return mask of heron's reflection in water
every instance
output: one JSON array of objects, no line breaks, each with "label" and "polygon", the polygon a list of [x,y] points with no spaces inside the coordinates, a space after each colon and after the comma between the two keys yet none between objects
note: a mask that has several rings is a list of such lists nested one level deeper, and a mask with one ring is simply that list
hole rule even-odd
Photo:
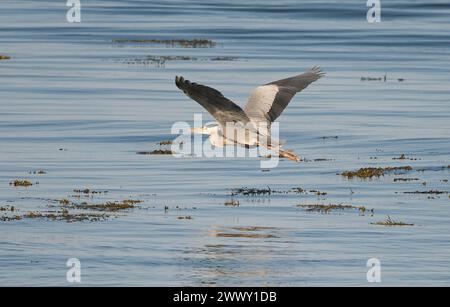
[{"label": "heron's reflection in water", "polygon": [[263,285],[277,285],[276,279],[289,274],[289,269],[283,263],[282,259],[290,253],[289,248],[292,243],[285,240],[286,229],[271,227],[257,226],[221,227],[215,226],[208,231],[204,246],[186,251],[184,262],[191,270],[185,271],[195,283],[200,285],[219,286],[237,284],[244,278],[255,284]]}]

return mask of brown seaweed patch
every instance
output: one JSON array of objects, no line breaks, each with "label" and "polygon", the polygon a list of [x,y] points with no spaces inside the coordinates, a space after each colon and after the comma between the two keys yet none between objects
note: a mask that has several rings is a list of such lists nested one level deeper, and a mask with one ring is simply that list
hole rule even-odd
[{"label": "brown seaweed patch", "polygon": [[230,199],[232,200],[225,201],[224,205],[226,206],[230,206],[237,207],[241,204],[240,203],[238,200]]},{"label": "brown seaweed patch", "polygon": [[108,202],[97,204],[89,204],[85,202],[83,202],[79,204],[72,204],[71,208],[78,209],[88,210],[103,211],[114,212],[122,210],[132,209],[138,207],[135,205],[142,203],[142,202],[143,201],[139,200],[125,199],[127,200]]},{"label": "brown seaweed patch", "polygon": [[36,211],[32,211],[28,212],[22,216],[22,218],[35,219],[48,219],[54,221],[76,222],[85,221],[95,222],[97,221],[106,220],[109,216],[105,214],[93,213],[74,213],[70,212],[66,209],[63,209],[59,211],[44,212]]},{"label": "brown seaweed patch", "polygon": [[322,192],[318,190],[310,190],[309,192],[314,194],[318,196],[323,196],[327,195],[327,192]]},{"label": "brown seaweed patch", "polygon": [[429,190],[427,191],[407,191],[402,193],[407,194],[436,194],[434,195],[443,194],[447,194],[450,192],[446,191],[433,190]]},{"label": "brown seaweed patch", "polygon": [[143,151],[137,152],[137,154],[142,155],[172,155],[173,153],[173,151],[164,149],[155,149],[157,150],[149,151]]},{"label": "brown seaweed patch", "polygon": [[15,215],[11,216],[2,216],[0,217],[0,221],[6,222],[9,221],[15,221],[20,220],[23,218],[19,215]]},{"label": "brown seaweed patch", "polygon": [[372,221],[371,225],[391,226],[414,226],[414,224],[406,223],[400,221],[396,221],[394,220],[389,216],[387,216],[387,219],[383,221],[373,222]]},{"label": "brown seaweed patch", "polygon": [[373,215],[374,213],[374,209],[367,209],[366,207],[362,206],[355,206],[347,204],[301,204],[296,206],[299,207],[303,208],[308,212],[315,212],[327,214],[333,211],[355,210],[356,210],[362,215],[363,215],[367,212],[368,212]]},{"label": "brown seaweed patch", "polygon": [[162,67],[165,66],[166,62],[171,61],[194,61],[198,60],[197,58],[188,56],[157,56],[149,55],[143,58],[133,58],[120,60],[121,63],[126,64],[132,65],[136,64],[141,65],[146,65],[153,64],[158,67]]},{"label": "brown seaweed patch", "polygon": [[239,196],[237,195],[246,196],[267,196],[279,194],[314,194],[318,196],[323,196],[328,194],[318,190],[312,189],[308,191],[300,187],[297,187],[286,190],[276,190],[269,187],[265,188],[255,188],[242,187],[236,188],[231,189],[231,196]]},{"label": "brown seaweed patch", "polygon": [[419,159],[417,158],[407,157],[405,154],[402,154],[398,157],[391,158],[394,160],[408,160],[415,161]]},{"label": "brown seaweed patch", "polygon": [[403,182],[418,181],[421,179],[417,178],[404,178],[400,177],[402,178],[394,178],[394,182]]},{"label": "brown seaweed patch", "polygon": [[13,212],[17,211],[15,207],[13,206],[5,205],[7,206],[0,206],[0,211],[4,211],[4,212],[8,211],[9,212]]},{"label": "brown seaweed patch", "polygon": [[34,171],[29,171],[29,175],[30,174],[40,175],[47,174],[44,170],[36,170]]},{"label": "brown seaweed patch", "polygon": [[108,193],[108,191],[94,190],[87,188],[85,189],[74,189],[73,192],[80,194],[86,194],[84,195],[95,194],[104,194]]},{"label": "brown seaweed patch", "polygon": [[71,202],[67,199],[62,199],[58,201],[60,205],[65,206],[67,206],[71,204]]},{"label": "brown seaweed patch", "polygon": [[386,82],[387,80],[387,76],[386,74],[382,77],[369,77],[363,76],[359,79],[362,81],[382,81]]},{"label": "brown seaweed patch", "polygon": [[177,219],[184,220],[192,220],[193,219],[192,216],[178,216]]},{"label": "brown seaweed patch", "polygon": [[211,61],[236,61],[240,58],[236,57],[226,56],[223,56],[219,57],[215,57],[211,58]]},{"label": "brown seaweed patch", "polygon": [[[144,57],[127,58],[115,60],[116,62],[124,64],[133,65],[153,65],[161,68],[165,67],[166,63],[170,62],[179,61],[216,61],[214,62],[223,61],[231,61],[231,57],[203,57],[181,56],[174,56],[164,55],[160,56],[152,55],[148,55]],[[237,61],[239,58],[233,58],[233,61]]]},{"label": "brown seaweed patch", "polygon": [[253,188],[241,187],[242,188],[237,188],[231,189],[231,195],[234,196],[238,195],[249,196],[266,195],[270,195],[276,193],[281,193],[281,191],[272,190],[270,187],[266,188],[260,188],[262,189],[257,188]]},{"label": "brown seaweed patch", "polygon": [[28,187],[33,185],[34,184],[27,180],[22,180],[16,179],[18,180],[15,180],[9,183],[11,185],[17,187]]},{"label": "brown seaweed patch", "polygon": [[193,48],[211,48],[215,46],[216,42],[206,39],[166,39],[168,40],[160,39],[126,39],[120,38],[122,39],[113,39],[111,42],[121,44],[155,44],[164,45],[172,47]]},{"label": "brown seaweed patch", "polygon": [[4,55],[0,55],[0,60],[7,60],[11,59],[11,57]]},{"label": "brown seaweed patch", "polygon": [[372,167],[362,168],[356,171],[346,171],[341,173],[341,176],[345,177],[349,179],[356,177],[365,179],[369,178],[378,177],[384,176],[387,172],[388,173],[396,171],[411,171],[413,168],[410,166],[402,166],[398,167],[386,167],[382,168],[380,167],[376,168]]},{"label": "brown seaweed patch", "polygon": [[338,136],[321,136],[323,137],[319,137],[324,140],[329,139],[338,139]]},{"label": "brown seaweed patch", "polygon": [[431,171],[435,171],[450,170],[450,165],[446,166],[436,167],[433,166],[429,167],[418,168],[417,171],[420,172]]}]

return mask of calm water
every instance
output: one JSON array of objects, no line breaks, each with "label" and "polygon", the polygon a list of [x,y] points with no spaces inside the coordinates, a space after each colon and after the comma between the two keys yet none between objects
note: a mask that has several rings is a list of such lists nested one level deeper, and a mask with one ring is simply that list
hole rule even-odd
[{"label": "calm water", "polygon": [[[97,202],[130,198],[144,200],[139,208],[117,213],[117,218],[99,222],[67,222],[36,219],[0,222],[0,285],[66,285],[66,259],[76,256],[82,263],[82,285],[218,285],[306,286],[311,285],[366,285],[367,259],[377,257],[382,263],[382,285],[450,285],[450,212],[448,195],[403,194],[408,191],[450,190],[450,171],[439,167],[450,165],[450,4],[446,1],[383,1],[382,23],[367,23],[365,1],[194,1],[82,0],[82,23],[67,24],[65,1],[5,1],[0,12],[0,53],[12,58],[0,62],[0,206],[15,206],[21,213],[50,210],[51,200],[72,197],[74,189],[87,188],[110,191],[88,201]],[[172,83],[176,74],[219,88],[229,98],[244,104],[251,87],[301,72],[314,65],[321,65],[328,75],[297,96],[280,119],[281,136],[295,152],[312,161],[296,164],[286,160],[269,172],[261,172],[258,159],[203,159],[140,155],[135,152],[156,149],[159,141],[174,138],[169,129],[175,121],[193,121],[193,113],[204,111],[194,102],[189,100]],[[243,186],[284,190],[296,187],[326,191],[326,196],[305,195],[239,196],[239,207],[226,206],[231,189]],[[404,175],[391,175],[368,181],[346,180],[336,173],[366,166],[395,166],[410,165],[416,170]],[[116,44],[113,39],[210,39],[218,43],[214,48],[185,48],[151,44]],[[360,216],[356,210],[326,214],[307,212],[296,205],[342,203],[374,208],[374,215]],[[138,61],[149,56],[189,56],[198,60],[167,61],[163,66]],[[398,221],[415,224],[411,227],[384,227],[369,224],[386,219],[387,215]],[[8,183],[18,178],[40,183],[28,188],[13,188]],[[361,77],[381,77],[387,74],[387,82],[361,81]],[[400,177],[421,179],[409,182],[393,182]],[[237,57],[232,61],[212,61],[216,57]],[[418,160],[392,160],[402,154]],[[47,171],[44,175],[28,174],[38,168]]]}]

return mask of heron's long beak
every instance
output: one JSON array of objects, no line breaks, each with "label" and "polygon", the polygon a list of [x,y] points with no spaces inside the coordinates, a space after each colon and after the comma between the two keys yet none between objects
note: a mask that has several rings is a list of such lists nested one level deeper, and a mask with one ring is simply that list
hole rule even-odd
[{"label": "heron's long beak", "polygon": [[199,127],[201,128],[191,128],[191,134],[203,134],[204,132],[204,131],[203,127]]}]

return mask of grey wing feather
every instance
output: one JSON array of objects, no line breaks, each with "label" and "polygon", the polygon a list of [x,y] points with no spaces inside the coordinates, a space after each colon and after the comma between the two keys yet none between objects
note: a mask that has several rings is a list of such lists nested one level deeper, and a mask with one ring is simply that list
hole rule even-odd
[{"label": "grey wing feather", "polygon": [[244,109],[248,116],[254,121],[265,121],[270,123],[276,120],[281,114],[295,95],[297,93],[305,89],[308,85],[324,76],[324,74],[319,67],[314,67],[302,74],[288,78],[272,82],[254,89],[250,96],[247,104]]},{"label": "grey wing feather", "polygon": [[175,80],[176,86],[184,92],[189,97],[197,102],[202,106],[216,119],[218,123],[224,126],[228,123],[235,123],[240,122],[244,124],[250,121],[247,115],[240,107],[230,100],[225,97],[218,91],[212,88],[185,80],[183,77],[179,77],[177,76]]}]

